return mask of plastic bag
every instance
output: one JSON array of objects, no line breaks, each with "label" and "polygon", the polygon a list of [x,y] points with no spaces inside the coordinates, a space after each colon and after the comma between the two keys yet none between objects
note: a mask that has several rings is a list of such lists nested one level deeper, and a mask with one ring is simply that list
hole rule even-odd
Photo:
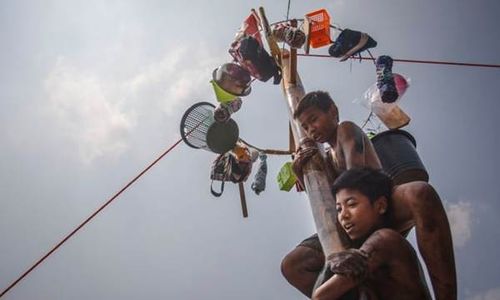
[{"label": "plastic bag", "polygon": [[373,103],[382,104],[387,107],[394,106],[398,104],[408,88],[411,80],[402,75],[393,72],[393,75],[397,90],[399,95],[396,101],[392,103],[383,103],[381,100],[380,94],[378,89],[376,83],[375,83],[366,90],[364,94],[364,100],[359,103],[369,109],[373,106]]},{"label": "plastic bag", "polygon": [[382,121],[384,125],[391,129],[395,129],[400,128],[408,124],[411,120],[409,116],[399,107],[399,103],[409,86],[410,80],[402,75],[395,73],[393,75],[397,90],[399,95],[395,102],[391,103],[386,103],[382,102],[380,92],[375,83],[366,90],[364,94],[364,101],[355,101],[371,111]]}]

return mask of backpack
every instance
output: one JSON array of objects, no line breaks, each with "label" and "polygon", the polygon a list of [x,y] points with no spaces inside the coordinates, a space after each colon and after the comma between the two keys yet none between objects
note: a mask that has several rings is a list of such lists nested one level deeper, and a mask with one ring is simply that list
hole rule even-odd
[{"label": "backpack", "polygon": [[279,84],[282,78],[281,69],[276,62],[268,53],[259,42],[258,40],[251,36],[246,35],[232,43],[229,52],[238,63],[244,68],[248,70],[253,77],[263,82],[267,82],[272,77],[274,77],[273,84]]},{"label": "backpack", "polygon": [[[220,197],[224,190],[224,184],[226,181],[230,181],[234,183],[239,183],[245,181],[251,173],[252,165],[252,161],[241,161],[237,159],[231,152],[226,152],[226,153],[219,155],[213,163],[211,169],[210,178],[212,179],[211,186],[211,193],[216,197]],[[221,181],[220,193],[213,189],[213,181]]]}]

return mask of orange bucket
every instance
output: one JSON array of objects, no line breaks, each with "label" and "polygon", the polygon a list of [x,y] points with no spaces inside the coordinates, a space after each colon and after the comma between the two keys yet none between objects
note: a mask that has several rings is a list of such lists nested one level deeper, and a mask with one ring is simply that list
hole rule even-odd
[{"label": "orange bucket", "polygon": [[330,17],[328,13],[325,9],[321,9],[309,13],[305,15],[306,18],[309,24],[309,42],[311,47],[317,48],[331,44],[330,33]]}]

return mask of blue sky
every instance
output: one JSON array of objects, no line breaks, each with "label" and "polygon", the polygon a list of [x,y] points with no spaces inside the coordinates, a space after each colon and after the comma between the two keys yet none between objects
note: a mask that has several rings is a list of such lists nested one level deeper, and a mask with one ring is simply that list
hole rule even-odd
[{"label": "blue sky", "polygon": [[[253,7],[264,6],[271,22],[286,18],[287,1],[1,1],[0,6],[0,104],[0,136],[3,142],[0,157],[0,286],[6,287],[127,182],[179,138],[178,127],[183,111],[197,101],[215,101],[209,82],[213,68],[231,60],[227,50],[238,27]],[[209,194],[209,169],[215,154],[181,145],[6,295],[4,299],[235,299],[304,299],[283,280],[279,267],[282,256],[315,230],[305,194],[279,192],[274,179],[286,157],[270,157],[267,190],[257,197],[246,183],[249,219],[242,219],[236,185],[227,185],[224,195],[217,200]],[[459,300],[491,300],[500,298],[500,263],[497,259],[500,191],[497,175],[500,165],[497,158],[500,141],[496,123],[500,110],[498,100],[499,70],[493,69],[394,63],[394,71],[411,78],[411,84],[400,105],[413,119],[406,129],[416,137],[420,155],[446,207],[454,237],[459,283]],[[344,1],[291,1],[290,16],[299,18],[315,9],[326,8],[338,26],[368,32],[378,43],[373,55],[386,54],[398,58],[488,63],[500,63],[499,1],[439,1]],[[298,65],[306,91],[321,89],[330,92],[339,106],[341,119],[361,124],[369,112],[356,102],[376,79],[372,63],[343,62],[332,59],[300,57]],[[285,149],[289,143],[286,107],[280,87],[256,81],[236,117],[242,138],[264,148]],[[319,48],[312,53],[327,54],[327,48]]]}]

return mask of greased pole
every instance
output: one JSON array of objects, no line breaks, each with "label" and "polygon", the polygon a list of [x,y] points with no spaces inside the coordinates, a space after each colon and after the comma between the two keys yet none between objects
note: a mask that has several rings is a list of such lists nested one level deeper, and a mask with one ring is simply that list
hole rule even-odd
[{"label": "greased pole", "polygon": [[[303,168],[305,186],[319,238],[322,245],[325,256],[326,257],[333,253],[341,251],[345,249],[336,227],[337,219],[335,200],[331,192],[331,186],[328,179],[326,166],[324,149],[321,144],[317,144],[319,151]],[[283,76],[282,85],[289,112],[290,124],[295,141],[299,141],[305,138],[306,134],[298,123],[293,117],[294,109],[299,101],[305,94],[301,80],[296,71],[296,50],[292,49],[291,53],[283,52],[280,60]],[[267,41],[271,50],[279,48],[273,37],[263,8],[259,7],[259,14],[263,27]]]},{"label": "greased pole", "polygon": [[[325,155],[323,146],[318,144],[319,151],[309,162],[305,164],[303,168],[305,188],[308,196],[318,235],[326,257],[333,253],[341,251],[345,249],[338,234],[336,225],[337,219],[337,213],[335,204],[335,200],[331,191],[331,185],[329,182],[326,168],[327,164],[324,159]],[[290,55],[282,55],[283,81],[282,80],[284,94],[289,108],[289,116],[293,135],[296,141],[300,141],[307,136],[297,121],[293,119],[293,114],[294,108],[298,102],[305,94],[300,77],[295,73],[295,84],[291,84],[290,71]]]}]

